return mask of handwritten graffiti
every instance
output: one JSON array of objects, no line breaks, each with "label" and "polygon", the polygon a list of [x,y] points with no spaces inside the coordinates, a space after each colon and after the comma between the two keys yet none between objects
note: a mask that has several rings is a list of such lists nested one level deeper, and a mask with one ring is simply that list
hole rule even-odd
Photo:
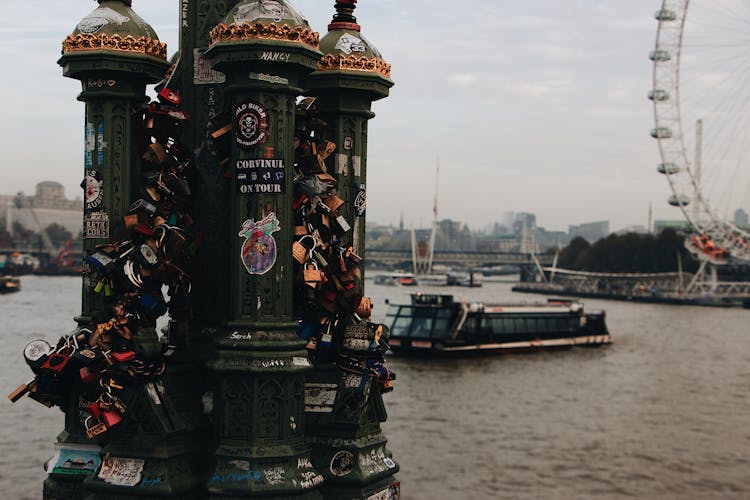
[{"label": "handwritten graffiti", "polygon": [[256,471],[248,470],[249,471],[237,473],[216,474],[210,479],[211,484],[221,483],[222,484],[229,482],[250,481],[256,481],[260,480],[263,476],[260,471]]}]

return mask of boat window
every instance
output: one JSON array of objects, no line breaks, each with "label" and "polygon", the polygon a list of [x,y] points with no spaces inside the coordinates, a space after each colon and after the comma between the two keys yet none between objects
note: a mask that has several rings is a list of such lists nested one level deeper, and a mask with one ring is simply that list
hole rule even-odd
[{"label": "boat window", "polygon": [[446,338],[447,336],[450,323],[448,319],[441,319],[439,318],[435,320],[435,325],[432,338],[439,339]]},{"label": "boat window", "polygon": [[399,317],[394,322],[391,327],[391,335],[395,337],[403,337],[407,336],[411,325],[412,321],[410,317]]},{"label": "boat window", "polygon": [[421,318],[413,318],[412,325],[410,335],[411,338],[423,339],[430,338],[432,331],[434,323],[434,319],[430,317],[423,317]]}]

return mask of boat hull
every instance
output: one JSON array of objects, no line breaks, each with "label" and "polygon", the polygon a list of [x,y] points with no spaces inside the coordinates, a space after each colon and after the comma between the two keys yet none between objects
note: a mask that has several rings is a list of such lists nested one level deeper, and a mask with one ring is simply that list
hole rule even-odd
[{"label": "boat hull", "polygon": [[555,350],[570,349],[574,347],[598,347],[612,344],[612,338],[608,333],[599,335],[590,335],[562,338],[521,340],[519,341],[447,346],[440,342],[424,341],[417,341],[415,346],[413,341],[397,339],[390,339],[389,344],[394,355],[429,356],[465,356],[489,354],[529,352],[544,350]]}]

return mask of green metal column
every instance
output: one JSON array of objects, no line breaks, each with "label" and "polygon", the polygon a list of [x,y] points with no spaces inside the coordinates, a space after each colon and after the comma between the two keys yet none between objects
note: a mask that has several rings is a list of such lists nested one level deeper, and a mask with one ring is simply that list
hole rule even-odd
[{"label": "green metal column", "polygon": [[[169,66],[166,60],[166,45],[160,43],[152,28],[132,10],[130,0],[99,0],[99,7],[80,22],[63,44],[63,56],[60,61],[65,76],[82,80],[83,91],[79,98],[86,103],[85,198],[84,225],[85,251],[92,255],[99,244],[123,241],[130,237],[123,220],[142,188],[141,161],[144,138],[142,124],[143,106],[148,100],[145,94],[146,85],[161,80]],[[182,380],[178,370],[172,370],[165,375],[144,381],[129,380],[123,383],[122,400],[128,402],[123,422],[94,440],[85,439],[79,420],[79,397],[75,383],[71,383],[66,405],[66,430],[60,438],[64,445],[97,443],[102,446],[102,464],[97,473],[86,477],[82,484],[51,476],[45,483],[45,498],[127,498],[136,497],[194,498],[202,487],[199,472],[201,465],[200,449],[205,447],[194,431],[201,425],[200,408]],[[83,313],[77,320],[82,327],[107,321],[119,296],[103,294],[84,278]],[[162,348],[155,327],[155,321],[144,319],[132,334],[137,356],[149,359],[159,356]]]},{"label": "green metal column", "polygon": [[227,211],[223,223],[229,226],[229,239],[224,241],[229,257],[228,271],[220,277],[229,293],[227,322],[217,335],[218,352],[209,364],[218,379],[214,392],[213,421],[218,442],[214,466],[207,483],[211,498],[319,498],[318,487],[323,479],[312,467],[304,437],[304,379],[310,368],[304,343],[296,334],[296,323],[292,318],[292,213],[293,141],[296,97],[301,93],[300,79],[316,67],[319,57],[317,33],[311,31],[307,22],[287,2],[247,0],[237,4],[211,33],[212,44],[206,54],[214,63],[214,67],[225,74],[229,94],[228,117],[231,123],[231,161],[229,168]]},{"label": "green metal column", "polygon": [[[357,0],[336,0],[336,13],[320,46],[323,56],[316,71],[307,77],[304,83],[306,95],[314,96],[322,119],[327,122],[327,138],[337,144],[334,163],[340,196],[347,202],[344,206],[345,217],[352,222],[354,251],[365,259],[366,176],[367,172],[367,121],[375,116],[371,109],[372,102],[387,96],[393,83],[390,79],[390,65],[384,61],[378,50],[361,35],[361,28],[353,14]],[[332,365],[318,364],[308,383],[313,390],[339,385],[336,403],[326,411],[311,406],[306,415],[308,443],[313,447],[313,464],[326,478],[323,489],[324,499],[365,499],[376,495],[380,499],[400,498],[400,485],[393,475],[399,470],[386,446],[387,441],[379,425],[388,418],[379,384],[372,384],[366,402],[357,406],[342,404],[347,388],[341,387],[339,370]]]},{"label": "green metal column", "polygon": [[[137,153],[138,131],[133,118],[134,110],[146,101],[145,90],[147,83],[154,83],[162,77],[166,68],[166,46],[160,43],[155,33],[130,8],[130,1],[101,0],[99,7],[80,22],[73,33],[63,43],[63,55],[59,62],[63,69],[64,76],[81,80],[83,90],[78,99],[86,103],[84,132],[85,150],[83,175],[84,201],[84,252],[93,253],[96,245],[114,240],[124,234],[122,218],[127,212],[139,175],[139,160]],[[65,429],[58,437],[58,446],[90,445],[79,421],[79,397],[76,387],[71,384],[65,403]],[[44,483],[44,498],[77,499],[84,497],[83,475],[63,476],[51,474]],[[93,283],[84,283],[82,294],[82,314],[75,319],[80,328],[105,317],[105,295],[93,291]]]}]

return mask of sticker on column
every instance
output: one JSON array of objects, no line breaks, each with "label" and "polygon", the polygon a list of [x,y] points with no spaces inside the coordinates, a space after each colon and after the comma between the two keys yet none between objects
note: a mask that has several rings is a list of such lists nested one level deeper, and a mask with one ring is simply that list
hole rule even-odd
[{"label": "sticker on column", "polygon": [[335,159],[335,166],[337,174],[347,176],[348,174],[348,156],[345,154],[336,154]]},{"label": "sticker on column", "polygon": [[353,204],[355,211],[355,216],[360,217],[365,216],[366,212],[366,184],[362,183],[363,184],[355,184],[354,189],[354,200]]},{"label": "sticker on column", "polygon": [[85,210],[95,210],[102,206],[104,193],[103,182],[103,178],[100,172],[92,169],[93,170],[87,170],[85,178],[81,185],[84,190]]},{"label": "sticker on column", "polygon": [[104,168],[104,158],[105,160],[104,149],[108,146],[104,140],[104,123],[100,122],[98,126],[97,145],[97,164],[99,168]]},{"label": "sticker on column", "polygon": [[348,55],[351,55],[353,53],[362,53],[366,52],[367,47],[363,41],[359,38],[349,33],[345,33],[345,34],[341,36],[334,48],[343,52]]},{"label": "sticker on column", "polygon": [[355,177],[360,177],[361,175],[361,157],[359,156],[352,156],[352,161],[353,173]]},{"label": "sticker on column", "polygon": [[113,9],[106,7],[99,7],[92,12],[82,20],[81,20],[77,26],[78,30],[84,34],[91,34],[96,33],[103,27],[111,23],[119,25],[128,22],[130,18],[119,13]]},{"label": "sticker on column", "polygon": [[85,148],[84,165],[86,169],[90,169],[93,165],[93,160],[92,158],[96,143],[96,138],[95,131],[93,123],[88,123],[85,128]]},{"label": "sticker on column", "polygon": [[145,460],[141,459],[113,457],[109,455],[105,455],[98,477],[107,483],[120,486],[136,486],[141,480],[142,474],[145,464]]},{"label": "sticker on column", "polygon": [[268,138],[268,112],[264,107],[254,101],[249,101],[240,105],[235,109],[236,131],[236,140],[238,145],[243,148],[252,148],[265,142]]},{"label": "sticker on column", "polygon": [[275,264],[277,257],[277,247],[275,239],[271,234],[280,231],[280,224],[275,213],[271,212],[265,218],[256,223],[252,218],[245,221],[241,230],[239,236],[245,238],[241,251],[241,260],[248,273],[252,275],[262,275],[268,272]]}]

